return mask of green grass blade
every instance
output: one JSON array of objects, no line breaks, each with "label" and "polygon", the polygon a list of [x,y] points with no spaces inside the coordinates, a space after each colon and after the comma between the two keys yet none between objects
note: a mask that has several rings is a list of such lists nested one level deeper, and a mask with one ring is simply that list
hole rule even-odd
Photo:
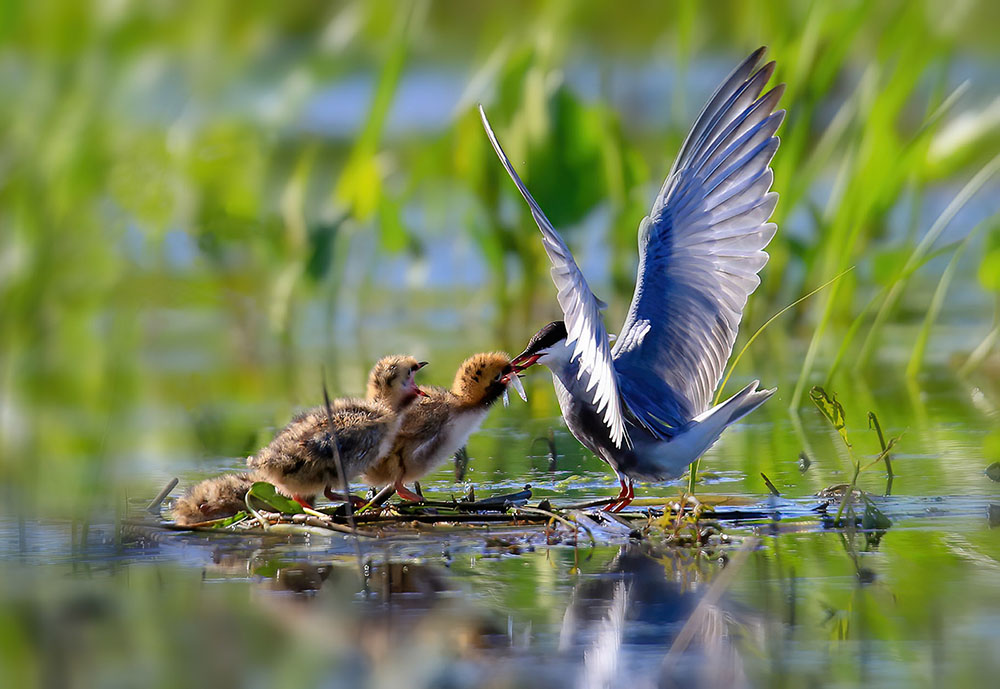
[{"label": "green grass blade", "polygon": [[[826,377],[826,385],[830,386],[835,375],[844,359],[850,346],[864,322],[865,318],[872,308],[888,291],[890,287],[886,286],[871,297],[852,322],[843,338]],[[952,242],[926,255],[920,263],[901,273],[904,277],[908,277],[935,258],[953,251],[961,244],[961,241]]]},{"label": "green grass blade", "polygon": [[722,395],[726,384],[739,361],[750,346],[767,327],[778,318],[791,309],[821,291],[835,282],[854,269],[854,265],[818,287],[783,308],[772,316],[754,332],[731,363],[728,370],[721,383],[714,398],[713,405],[718,404]]},{"label": "green grass blade", "polygon": [[950,261],[939,280],[912,351],[906,370],[906,375],[911,378],[918,374],[922,366],[931,330],[938,317],[946,295],[960,260],[971,240],[978,234],[979,230],[985,226],[997,216],[995,215],[974,227],[954,252]]},{"label": "green grass blade", "polygon": [[[782,315],[791,309],[832,284],[855,268],[852,266],[820,286],[786,306],[772,316],[754,332],[733,360],[716,393],[713,404],[718,404],[727,383],[736,366],[744,354],[761,333],[773,322]],[[700,463],[700,457],[691,464],[689,470],[688,493],[694,494],[694,486]]]},{"label": "green grass blade", "polygon": [[859,369],[865,365],[870,357],[877,337],[908,283],[908,275],[907,270],[920,262],[955,216],[971,199],[1000,169],[1000,153],[982,167],[959,192],[940,215],[912,252],[900,276],[892,285],[875,318],[862,346],[855,368]]}]

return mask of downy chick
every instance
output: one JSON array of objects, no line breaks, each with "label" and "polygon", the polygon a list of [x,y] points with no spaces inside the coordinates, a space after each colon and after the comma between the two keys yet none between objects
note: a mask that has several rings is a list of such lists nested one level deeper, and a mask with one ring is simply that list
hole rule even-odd
[{"label": "downy chick", "polygon": [[465,445],[470,435],[478,429],[485,419],[491,406],[502,396],[515,374],[510,364],[510,356],[501,352],[477,354],[467,359],[458,369],[451,389],[435,386],[423,386],[427,396],[423,398],[408,411],[390,452],[363,474],[362,480],[371,485],[382,486],[392,484],[402,499],[418,501],[423,498],[405,487],[403,483],[417,480],[437,467]]},{"label": "downy chick", "polygon": [[[199,483],[174,505],[174,518],[179,524],[187,525],[234,514],[244,508],[244,497],[254,481],[270,482],[282,493],[305,506],[311,506],[316,495],[325,491],[332,498],[336,497],[328,488],[340,485],[340,477],[329,434],[327,408],[321,405],[300,414],[275,436],[271,442],[248,460],[249,472],[219,476]],[[413,357],[396,355],[383,358],[371,370],[368,381],[367,399],[343,398],[331,401],[332,432],[348,481],[362,473],[391,449],[405,413],[417,397],[426,394],[414,383],[413,376],[427,362],[419,362]]]},{"label": "downy chick", "polygon": [[380,360],[369,374],[367,399],[344,398],[331,401],[330,408],[333,428],[328,430],[328,415],[326,406],[313,408],[297,416],[264,448],[248,461],[248,465],[290,497],[308,506],[316,494],[341,483],[337,462],[330,441],[332,432],[348,481],[365,471],[391,449],[407,410],[417,397],[425,394],[414,382],[413,375],[426,364],[408,356],[389,356]]},{"label": "downy chick", "polygon": [[227,474],[204,480],[194,486],[182,497],[175,502],[173,509],[173,517],[176,523],[183,526],[189,526],[198,523],[230,516],[245,509],[245,496],[253,484],[264,479],[252,472]]}]

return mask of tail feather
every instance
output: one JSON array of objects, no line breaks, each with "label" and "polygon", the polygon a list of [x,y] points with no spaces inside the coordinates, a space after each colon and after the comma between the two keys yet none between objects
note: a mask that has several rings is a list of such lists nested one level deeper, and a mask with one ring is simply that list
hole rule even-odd
[{"label": "tail feather", "polygon": [[682,474],[688,465],[710,448],[718,439],[726,427],[755,410],[775,393],[776,389],[757,390],[760,381],[753,381],[728,400],[707,410],[694,418],[684,430],[669,441],[657,443],[645,457],[641,467],[630,471],[630,475],[648,480],[660,480],[674,478]]},{"label": "tail feather", "polygon": [[227,474],[204,480],[194,486],[182,497],[175,502],[172,512],[172,516],[178,525],[187,526],[215,519],[231,516],[245,508],[245,496],[254,482],[262,479],[252,473],[240,473],[238,474]]},{"label": "tail feather", "polygon": [[723,425],[728,425],[742,418],[760,406],[776,392],[777,388],[758,390],[760,380],[754,380],[727,400],[707,410],[693,419],[694,422],[703,423],[709,419],[724,421]]}]

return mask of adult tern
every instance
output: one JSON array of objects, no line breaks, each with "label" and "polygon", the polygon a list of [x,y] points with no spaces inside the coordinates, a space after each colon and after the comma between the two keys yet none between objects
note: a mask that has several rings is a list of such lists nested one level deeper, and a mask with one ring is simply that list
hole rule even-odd
[{"label": "adult tern", "polygon": [[757,68],[766,48],[760,48],[743,61],[720,85],[697,118],[638,233],[639,260],[634,295],[627,316],[613,347],[599,312],[607,306],[592,293],[569,248],[525,187],[500,145],[481,106],[481,119],[494,149],[527,204],[541,232],[564,320],[548,324],[533,336],[525,350],[512,361],[518,371],[537,363],[549,367],[563,417],[574,437],[614,469],[622,489],[606,510],[620,511],[634,499],[633,481],[675,479],[716,441],[724,429],[765,402],[776,389],[760,390],[756,380],[724,402],[712,407],[712,398],[731,353],[747,298],[760,283],[758,274],[769,258],[764,249],[778,229],[769,220],[779,195],[769,191],[774,176],[769,166],[780,142],[775,135],[785,111],[774,110],[785,87],[780,85],[761,95],[774,70],[774,61]]}]

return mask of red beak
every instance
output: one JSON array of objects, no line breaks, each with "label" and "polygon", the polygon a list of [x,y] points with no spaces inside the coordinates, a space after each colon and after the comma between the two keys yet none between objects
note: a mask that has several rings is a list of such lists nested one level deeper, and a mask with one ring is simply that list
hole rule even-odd
[{"label": "red beak", "polygon": [[514,358],[510,363],[513,373],[517,373],[529,368],[537,362],[541,355],[533,354],[521,354]]}]

